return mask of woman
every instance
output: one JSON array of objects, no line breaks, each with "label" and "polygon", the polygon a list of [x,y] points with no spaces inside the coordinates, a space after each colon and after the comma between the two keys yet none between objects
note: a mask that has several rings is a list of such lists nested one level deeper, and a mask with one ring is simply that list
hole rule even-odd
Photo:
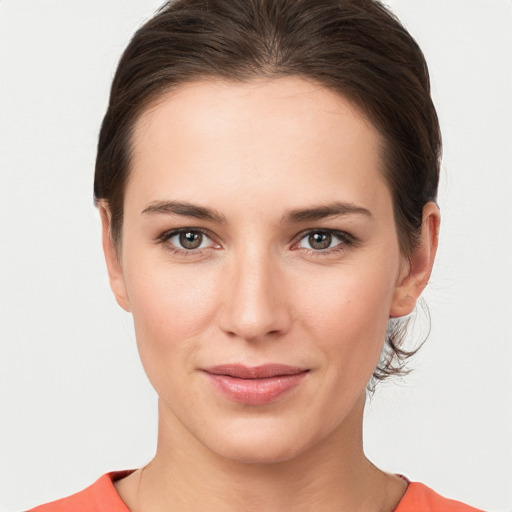
[{"label": "woman", "polygon": [[402,349],[403,321],[397,320],[411,314],[429,278],[436,253],[440,216],[435,202],[439,175],[440,135],[423,54],[404,28],[377,1],[309,0],[184,0],[170,3],[136,33],[118,67],[98,145],[95,194],[103,225],[103,244],[111,286],[119,305],[133,315],[138,347],[147,374],[159,397],[159,434],[156,457],[142,469],[106,475],[80,494],[34,510],[146,511],[173,510],[360,510],[391,511],[476,509],[441,497],[423,485],[377,469],[363,454],[362,421],[367,390],[378,380],[400,372],[409,353]]}]

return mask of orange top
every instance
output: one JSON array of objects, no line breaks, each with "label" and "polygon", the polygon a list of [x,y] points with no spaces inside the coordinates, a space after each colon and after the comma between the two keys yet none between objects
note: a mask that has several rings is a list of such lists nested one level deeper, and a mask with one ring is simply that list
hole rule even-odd
[{"label": "orange top", "polygon": [[[130,512],[116,491],[113,482],[130,474],[133,471],[119,471],[105,474],[93,484],[84,490],[66,498],[34,508],[30,512]],[[471,507],[460,502],[447,499],[442,497],[423,484],[415,482],[410,482],[405,494],[394,512],[483,512],[482,510]]]},{"label": "orange top", "polygon": [[442,497],[434,491],[421,483],[415,482],[410,482],[407,489],[398,506],[394,512],[485,512],[480,509],[475,508],[460,502]]}]

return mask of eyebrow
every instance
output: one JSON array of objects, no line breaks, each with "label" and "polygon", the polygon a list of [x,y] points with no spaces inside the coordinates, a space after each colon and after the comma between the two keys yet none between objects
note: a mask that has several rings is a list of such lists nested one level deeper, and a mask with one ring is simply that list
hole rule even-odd
[{"label": "eyebrow", "polygon": [[326,205],[313,206],[308,208],[291,210],[283,217],[282,221],[288,223],[296,223],[308,221],[315,221],[331,217],[351,215],[363,215],[371,218],[372,214],[369,209],[347,202],[334,202]]},{"label": "eyebrow", "polygon": [[153,215],[157,214],[170,215],[177,215],[191,217],[203,220],[206,220],[218,223],[225,223],[226,221],[225,217],[218,212],[212,209],[186,202],[172,201],[154,201],[142,211],[142,215]]},{"label": "eyebrow", "polygon": [[[289,223],[297,223],[309,221],[315,221],[331,217],[351,215],[362,215],[372,218],[370,210],[352,203],[342,202],[334,202],[326,205],[313,206],[311,207],[291,210],[283,216],[282,222]],[[225,224],[227,219],[220,213],[215,210],[205,207],[186,202],[176,201],[154,201],[142,211],[142,215],[177,215],[190,217]]]}]

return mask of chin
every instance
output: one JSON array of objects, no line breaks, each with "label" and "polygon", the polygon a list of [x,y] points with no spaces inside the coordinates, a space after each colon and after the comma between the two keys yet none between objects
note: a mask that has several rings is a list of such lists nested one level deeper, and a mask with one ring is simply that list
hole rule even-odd
[{"label": "chin", "polygon": [[272,464],[284,462],[294,459],[314,444],[313,439],[308,439],[304,432],[295,432],[289,427],[284,429],[274,425],[246,425],[242,428],[225,429],[221,435],[210,442],[204,439],[204,444],[212,451],[221,457],[234,462],[249,464]]}]

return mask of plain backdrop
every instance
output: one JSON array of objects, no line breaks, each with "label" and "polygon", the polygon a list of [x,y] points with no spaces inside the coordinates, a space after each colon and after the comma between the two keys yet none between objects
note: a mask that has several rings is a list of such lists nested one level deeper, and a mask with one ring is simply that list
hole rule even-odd
[{"label": "plain backdrop", "polygon": [[[119,309],[110,292],[101,252],[99,219],[92,202],[92,184],[97,136],[116,62],[134,30],[158,8],[160,0],[1,0],[0,330],[0,509],[4,512],[20,510],[78,491],[109,470],[138,467],[151,460],[156,440],[156,398],[139,363],[130,316]],[[491,511],[512,511],[512,296],[512,2],[508,0],[389,0],[389,4],[419,42],[429,62],[433,91],[445,139],[439,202],[442,214],[441,248],[426,296],[433,324],[428,341],[413,362],[414,372],[402,381],[381,386],[367,408],[365,434],[366,453],[380,467],[426,483],[440,493]]]}]

